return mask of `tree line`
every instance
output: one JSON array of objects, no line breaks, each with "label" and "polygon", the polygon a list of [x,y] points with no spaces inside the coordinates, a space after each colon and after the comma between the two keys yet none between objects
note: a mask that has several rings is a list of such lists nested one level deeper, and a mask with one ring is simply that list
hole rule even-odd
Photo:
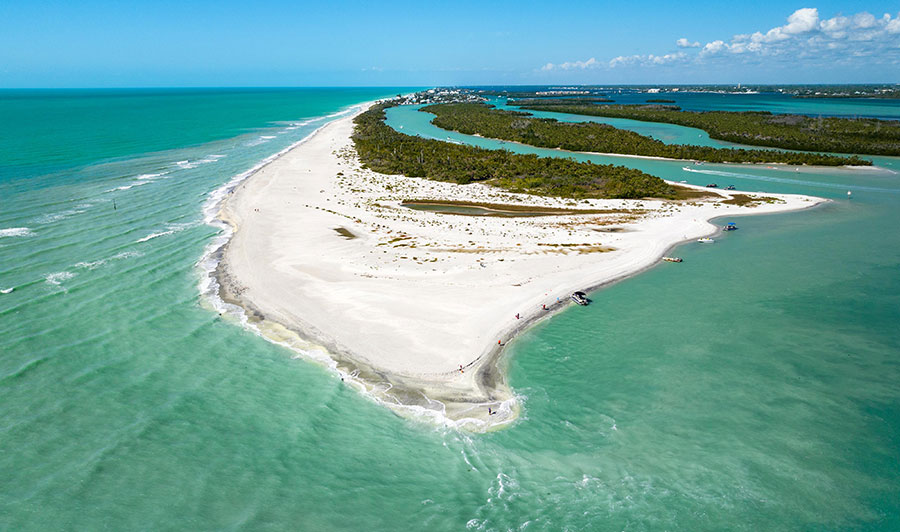
[{"label": "tree line", "polygon": [[[865,118],[813,117],[802,115],[777,115],[766,111],[752,112],[708,111],[684,111],[674,106],[614,105],[604,106],[578,105],[556,105],[534,104],[523,108],[535,110],[668,123],[701,129],[709,133],[711,138],[737,143],[793,150],[896,156],[900,154],[900,121]],[[857,158],[853,162],[839,164],[872,164]]]},{"label": "tree line", "polygon": [[[431,123],[442,128],[468,134],[478,134],[486,137],[507,140],[535,146],[577,151],[660,157],[722,163],[781,163],[795,165],[870,165],[871,163],[860,158],[824,154],[763,150],[723,148],[677,144],[666,144],[650,137],[604,124],[589,122],[560,122],[554,119],[536,118],[525,113],[514,111],[499,110],[482,103],[450,103],[428,106],[420,110],[437,115]],[[544,106],[532,105],[527,109],[572,112],[576,109],[598,109],[597,114],[603,113],[609,106],[576,106],[556,105]]]},{"label": "tree line", "polygon": [[670,185],[661,179],[637,170],[615,165],[601,165],[556,157],[544,158],[531,154],[515,154],[507,150],[491,150],[402,134],[386,124],[384,110],[395,104],[386,102],[374,106],[356,117],[352,139],[363,166],[379,173],[396,174],[464,184],[480,182],[497,186],[508,191],[550,196],[580,198],[637,198],[650,197],[675,198],[687,195],[686,189]]}]

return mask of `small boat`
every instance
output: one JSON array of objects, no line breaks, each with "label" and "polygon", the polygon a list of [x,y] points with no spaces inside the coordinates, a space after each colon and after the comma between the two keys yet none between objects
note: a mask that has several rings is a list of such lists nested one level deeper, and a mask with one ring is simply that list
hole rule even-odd
[{"label": "small boat", "polygon": [[14,287],[9,287],[11,288],[1,289],[0,290],[0,294],[8,294],[13,292],[14,291]]},{"label": "small boat", "polygon": [[583,306],[587,306],[591,301],[584,292],[580,291],[575,291],[571,296],[572,300],[579,305]]},{"label": "small boat", "polygon": [[683,259],[679,257],[663,257],[662,260],[667,262],[671,262],[678,263],[683,262]]},{"label": "small boat", "polygon": [[735,190],[735,186],[733,185],[729,185],[723,190]]},{"label": "small boat", "polygon": [[735,223],[728,223],[727,225],[723,227],[723,230],[726,231],[730,231],[737,230],[738,228]]},{"label": "small boat", "polygon": [[706,185],[707,188],[716,188],[719,186],[715,183],[711,183]]},{"label": "small boat", "polygon": [[707,238],[700,238],[699,237],[698,242],[703,243],[714,243],[715,241],[711,238],[705,237]]}]

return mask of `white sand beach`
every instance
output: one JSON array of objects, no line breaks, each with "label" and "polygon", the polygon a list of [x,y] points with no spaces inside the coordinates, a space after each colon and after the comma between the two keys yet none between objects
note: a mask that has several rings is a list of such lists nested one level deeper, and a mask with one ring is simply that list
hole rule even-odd
[{"label": "white sand beach", "polygon": [[[569,305],[571,292],[610,283],[654,265],[676,243],[713,234],[718,228],[707,220],[720,216],[778,212],[806,208],[823,201],[815,197],[765,194],[778,200],[747,207],[720,203],[739,191],[719,191],[721,198],[679,202],[658,200],[569,200],[513,194],[482,184],[461,185],[379,174],[361,168],[351,144],[352,116],[336,120],[244,181],[224,200],[219,217],[235,229],[216,272],[224,300],[242,306],[265,334],[294,346],[322,345],[344,378],[365,387],[377,399],[402,411],[426,412],[477,431],[515,419],[519,409],[504,376],[500,346],[535,321]],[[466,216],[412,210],[399,204],[410,199],[476,202],[609,211],[601,214],[520,217]]]}]

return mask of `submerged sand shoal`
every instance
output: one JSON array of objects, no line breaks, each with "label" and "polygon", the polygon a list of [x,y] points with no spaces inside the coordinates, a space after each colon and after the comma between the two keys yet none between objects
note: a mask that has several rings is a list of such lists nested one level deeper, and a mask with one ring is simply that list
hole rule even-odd
[{"label": "submerged sand shoal", "polygon": [[[515,419],[518,409],[500,363],[502,345],[530,324],[569,304],[570,292],[619,279],[656,264],[664,252],[679,242],[708,235],[717,230],[708,220],[730,214],[770,213],[806,208],[823,201],[809,196],[764,194],[778,200],[745,208],[715,200],[680,202],[656,200],[572,200],[513,194],[482,184],[461,185],[373,173],[360,167],[351,140],[353,116],[336,120],[241,183],[224,201],[219,215],[235,232],[222,251],[216,274],[222,299],[240,306],[265,335],[303,350],[316,349],[334,361],[342,377],[367,389],[375,398],[404,412],[419,412],[479,430]],[[515,218],[450,215],[407,209],[400,202],[416,199],[605,210],[609,213]]]}]

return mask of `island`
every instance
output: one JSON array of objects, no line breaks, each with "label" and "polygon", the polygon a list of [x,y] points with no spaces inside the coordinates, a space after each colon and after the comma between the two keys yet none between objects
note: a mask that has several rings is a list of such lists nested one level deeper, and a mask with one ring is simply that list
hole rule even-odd
[{"label": "island", "polygon": [[219,262],[213,273],[222,300],[241,308],[249,324],[270,339],[290,347],[332,369],[340,379],[402,415],[425,418],[437,423],[477,431],[491,430],[516,420],[521,405],[506,378],[504,353],[519,332],[572,304],[573,291],[589,291],[654,266],[676,243],[713,235],[718,229],[709,220],[725,216],[783,212],[811,207],[823,201],[809,196],[716,191],[670,183],[634,170],[556,159],[542,159],[427,140],[400,134],[383,123],[383,108],[391,102],[370,105],[353,116],[336,119],[235,186],[220,204],[218,217],[232,228],[229,240],[216,252]]},{"label": "island", "polygon": [[[810,116],[773,114],[766,111],[741,112],[723,111],[684,111],[675,106],[647,105],[527,105],[524,109],[667,123],[700,129],[708,132],[711,138],[742,144],[804,151],[897,156],[900,152],[900,121],[865,118],[811,117]],[[844,164],[863,165],[872,164],[852,155],[853,162]]]}]

